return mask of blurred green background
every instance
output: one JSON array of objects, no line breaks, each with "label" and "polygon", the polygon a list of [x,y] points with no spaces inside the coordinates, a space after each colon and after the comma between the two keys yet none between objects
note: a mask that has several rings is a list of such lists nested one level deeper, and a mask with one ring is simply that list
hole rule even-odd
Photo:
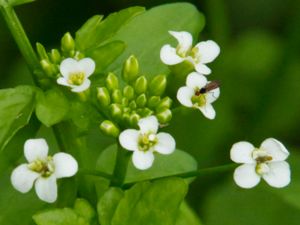
[{"label": "blurred green background", "polygon": [[[192,154],[198,161],[200,168],[229,163],[229,150],[232,144],[241,140],[247,140],[258,146],[265,138],[272,137],[276,138],[283,142],[292,153],[290,160],[292,166],[293,178],[292,184],[287,188],[280,190],[274,190],[262,183],[252,190],[242,190],[233,183],[230,173],[225,173],[200,177],[191,184],[187,199],[190,204],[199,215],[203,223],[207,225],[263,225],[299,224],[300,218],[300,156],[299,152],[300,146],[300,30],[300,0],[255,0],[251,1],[237,0],[195,0],[190,2],[196,6],[206,16],[206,25],[200,36],[200,40],[212,39],[218,42],[221,47],[221,54],[212,65],[213,73],[209,79],[219,79],[222,84],[220,99],[214,104],[217,112],[217,118],[213,121],[209,121],[194,111],[184,111],[175,116],[171,125],[167,128],[176,138],[178,147]],[[149,7],[178,1],[144,0],[129,1],[125,0],[82,0],[38,0],[34,3],[18,7],[17,12],[32,42],[38,41],[45,44],[48,48],[58,46],[60,38],[67,30],[73,33],[90,17],[95,14],[106,14],[134,5],[139,5]],[[14,42],[2,19],[0,19],[0,88],[6,88],[21,84],[31,83],[30,76]],[[186,115],[183,121],[181,113]]]}]

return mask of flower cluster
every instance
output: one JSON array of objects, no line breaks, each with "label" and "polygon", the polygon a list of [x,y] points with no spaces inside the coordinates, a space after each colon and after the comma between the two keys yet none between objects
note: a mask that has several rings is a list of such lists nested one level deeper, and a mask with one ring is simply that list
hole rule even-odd
[{"label": "flower cluster", "polygon": [[187,61],[193,65],[195,72],[188,74],[186,81],[186,86],[180,87],[177,93],[177,98],[180,103],[185,106],[199,109],[203,114],[203,115],[209,119],[214,119],[216,114],[214,109],[211,104],[219,97],[220,91],[218,82],[215,81],[209,82],[204,75],[209,75],[211,72],[210,68],[205,65],[211,62],[220,54],[220,48],[215,42],[210,40],[198,43],[193,48],[193,39],[190,33],[183,31],[179,32],[171,31],[169,33],[179,42],[176,48],[170,46],[169,44],[165,45],[161,48],[160,55],[162,62],[168,65],[175,65]]}]

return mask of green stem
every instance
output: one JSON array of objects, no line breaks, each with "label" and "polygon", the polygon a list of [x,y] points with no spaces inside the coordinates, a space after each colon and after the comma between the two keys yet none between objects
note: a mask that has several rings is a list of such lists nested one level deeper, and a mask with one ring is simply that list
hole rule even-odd
[{"label": "green stem", "polygon": [[39,70],[40,70],[40,64],[35,52],[33,49],[31,44],[13,8],[13,7],[4,1],[1,1],[2,7],[0,6],[1,11],[9,29],[13,36],[20,50],[28,65],[30,70],[33,74],[33,78],[36,83],[37,83],[37,78],[35,72]]},{"label": "green stem", "polygon": [[116,160],[116,162],[113,174],[112,186],[122,186],[124,182],[127,170],[129,158],[129,152],[125,150],[119,145],[118,146]]}]

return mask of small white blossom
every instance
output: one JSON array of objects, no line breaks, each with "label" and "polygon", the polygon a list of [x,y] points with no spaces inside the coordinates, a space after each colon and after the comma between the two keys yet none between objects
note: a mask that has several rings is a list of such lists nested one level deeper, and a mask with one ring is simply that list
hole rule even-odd
[{"label": "small white blossom", "polygon": [[206,75],[210,74],[211,72],[210,68],[205,65],[211,62],[219,55],[220,51],[220,47],[215,42],[211,40],[205,41],[200,42],[193,47],[192,45],[193,43],[192,35],[189,33],[184,31],[178,32],[172,31],[168,31],[172,36],[178,40],[178,44],[176,48],[170,46],[169,44],[165,45],[161,48],[160,55],[162,62],[168,65],[174,65],[182,62],[186,60],[190,62],[194,65],[196,72]]},{"label": "small white blossom", "polygon": [[60,72],[62,76],[57,79],[58,84],[71,87],[71,91],[76,92],[82,92],[89,88],[91,83],[91,81],[87,78],[90,76],[94,73],[95,69],[95,62],[90,58],[84,58],[78,61],[72,58],[66,58],[68,59],[64,59],[60,65]]},{"label": "small white blossom", "polygon": [[278,188],[287,186],[290,182],[290,169],[289,164],[285,161],[289,155],[288,150],[284,147],[282,143],[277,140],[273,138],[268,138],[263,142],[259,148],[255,148],[251,143],[243,141],[237,143],[232,146],[230,154],[233,161],[237,163],[242,163],[244,164],[236,168],[234,174],[234,179],[237,185],[244,188],[251,188],[255,186],[259,183],[262,177],[270,186]]},{"label": "small white blossom", "polygon": [[35,190],[39,198],[44,201],[50,203],[55,202],[57,198],[57,185],[56,181],[58,178],[69,177],[75,175],[78,169],[78,165],[76,160],[70,155],[66,153],[61,152],[56,154],[52,157],[48,155],[48,145],[44,139],[30,139],[25,142],[24,149],[24,155],[28,162],[20,165],[13,170],[11,177],[11,182],[14,188],[19,191],[23,193],[28,193],[35,183]]},{"label": "small white blossom", "polygon": [[164,132],[157,133],[159,125],[157,118],[154,116],[150,116],[139,120],[138,125],[140,130],[131,129],[127,129],[122,132],[119,137],[119,141],[122,147],[130,151],[133,151],[132,161],[135,167],[141,170],[149,169],[152,165],[154,160],[154,152],[167,155],[173,153],[175,149],[175,141],[173,137],[169,134]]},{"label": "small white blossom", "polygon": [[207,81],[206,77],[196,72],[191,72],[187,77],[186,82],[186,86],[179,88],[177,94],[177,98],[179,102],[183,105],[187,107],[191,107],[199,109],[204,115],[206,117],[210,119],[214,119],[216,114],[216,113],[211,103],[212,103],[218,98],[220,94],[220,89],[217,87],[212,88],[214,89],[207,88],[207,85],[211,83]]}]

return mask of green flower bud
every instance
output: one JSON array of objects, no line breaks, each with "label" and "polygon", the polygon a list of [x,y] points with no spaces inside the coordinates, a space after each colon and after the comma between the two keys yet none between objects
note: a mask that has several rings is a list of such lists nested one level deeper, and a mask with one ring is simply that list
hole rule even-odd
[{"label": "green flower bud", "polygon": [[120,90],[119,89],[115,89],[112,94],[112,99],[114,103],[121,103],[122,101],[122,94]]},{"label": "green flower bud", "polygon": [[136,99],[136,103],[138,107],[144,107],[145,106],[147,102],[147,98],[145,94],[143,94],[139,95]]},{"label": "green flower bud", "polygon": [[113,91],[116,89],[118,89],[119,85],[119,82],[117,76],[113,73],[109,73],[106,79],[106,85],[108,89],[108,90]]},{"label": "green flower bud", "polygon": [[123,116],[123,120],[130,125],[130,119],[131,113],[127,112],[128,113],[124,113]]},{"label": "green flower bud", "polygon": [[37,42],[36,45],[37,51],[39,56],[41,60],[49,60],[47,53],[43,45]]},{"label": "green flower bud", "polygon": [[149,91],[151,95],[154,95],[159,96],[163,94],[166,88],[167,83],[167,79],[165,75],[156,75],[151,81],[149,87]]},{"label": "green flower bud", "polygon": [[110,136],[117,137],[118,137],[118,136],[120,132],[119,128],[112,122],[112,121],[107,120],[103,121],[100,125],[100,127],[101,131]]},{"label": "green flower bud", "polygon": [[111,101],[109,93],[106,87],[101,87],[97,88],[97,98],[99,102],[102,105],[100,106],[104,106],[104,107],[109,105]]},{"label": "green flower bud", "polygon": [[173,100],[169,97],[167,97],[169,96],[165,97],[161,100],[156,109],[158,110],[161,109],[166,108],[170,108],[172,104]]},{"label": "green flower bud", "polygon": [[137,105],[135,101],[131,101],[129,104],[129,107],[132,109],[136,109],[137,107]]},{"label": "green flower bud", "polygon": [[123,72],[122,70],[123,79],[127,82],[131,82],[135,80],[138,76],[139,70],[139,66],[137,58],[133,55],[131,55],[125,62],[123,66]]},{"label": "green flower bud", "polygon": [[148,103],[148,107],[153,109],[157,107],[160,102],[160,96],[152,96],[151,98],[150,96]]},{"label": "green flower bud", "polygon": [[84,58],[86,56],[84,54],[78,51],[76,51],[74,55],[74,57],[76,60],[80,60]]},{"label": "green flower bud", "polygon": [[156,116],[158,120],[161,124],[165,124],[169,122],[172,118],[172,113],[170,109],[165,109],[163,110],[162,110],[156,113]]},{"label": "green flower bud", "polygon": [[60,53],[57,49],[52,49],[50,53],[50,58],[52,62],[56,64],[60,64],[60,63],[62,59]]},{"label": "green flower bud", "polygon": [[131,108],[127,107],[125,107],[123,111],[125,112],[123,113],[130,113],[131,112]]},{"label": "green flower bud", "polygon": [[140,117],[145,117],[149,116],[153,114],[153,111],[151,109],[147,108],[142,108],[144,109],[138,109],[137,112],[142,116]]},{"label": "green flower bud", "polygon": [[73,52],[74,54],[75,46],[75,42],[73,38],[69,32],[68,32],[62,37],[61,42],[61,50],[66,53],[70,53],[69,54]]},{"label": "green flower bud", "polygon": [[124,97],[123,97],[121,102],[122,106],[128,106],[129,102],[128,98]]},{"label": "green flower bud", "polygon": [[45,60],[41,60],[40,63],[43,69],[47,75],[53,77],[54,75],[55,77],[58,72],[58,70],[55,65],[51,64],[48,60],[44,59]]},{"label": "green flower bud", "polygon": [[139,94],[145,93],[147,89],[147,80],[145,76],[140,76],[136,81],[134,87],[136,93]]},{"label": "green flower bud", "polygon": [[129,100],[133,99],[134,97],[134,90],[132,86],[128,85],[124,87],[123,91],[123,95]]},{"label": "green flower bud", "polygon": [[138,122],[140,119],[141,118],[140,115],[139,115],[136,113],[135,113],[131,115],[129,121],[130,119],[130,125],[134,127],[136,127],[138,123]]},{"label": "green flower bud", "polygon": [[116,119],[120,119],[122,115],[123,107],[119,104],[113,103],[115,104],[111,104],[110,107],[110,112],[112,117]]}]

